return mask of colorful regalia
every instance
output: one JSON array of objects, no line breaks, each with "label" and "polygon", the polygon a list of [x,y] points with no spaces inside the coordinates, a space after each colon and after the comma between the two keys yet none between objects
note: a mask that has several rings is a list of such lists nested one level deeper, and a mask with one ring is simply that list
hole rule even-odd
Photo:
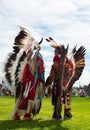
[{"label": "colorful regalia", "polygon": [[44,94],[44,72],[44,64],[42,55],[40,53],[40,45],[43,39],[39,42],[36,41],[31,35],[28,31],[28,30],[22,27],[19,28],[21,29],[19,33],[15,38],[14,47],[13,45],[13,50],[8,56],[4,66],[4,71],[5,77],[4,81],[9,90],[15,94],[15,108],[12,119],[13,118],[15,120],[20,120],[23,115],[23,120],[32,120],[32,117],[39,112],[41,107],[43,94]]},{"label": "colorful regalia", "polygon": [[46,86],[52,84],[52,105],[54,105],[54,110],[53,115],[52,117],[56,119],[62,119],[61,113],[62,111],[62,106],[64,103],[64,118],[70,118],[72,117],[71,110],[71,104],[72,88],[73,84],[78,80],[82,73],[85,65],[85,59],[84,57],[85,53],[85,49],[82,45],[77,51],[75,46],[72,52],[73,54],[73,60],[68,58],[67,56],[68,52],[68,45],[66,49],[64,46],[65,45],[57,45],[57,44],[50,36],[49,39],[45,39],[51,44],[51,46],[55,48],[55,55],[53,59],[53,64],[51,68],[50,75],[47,77],[46,82]]}]

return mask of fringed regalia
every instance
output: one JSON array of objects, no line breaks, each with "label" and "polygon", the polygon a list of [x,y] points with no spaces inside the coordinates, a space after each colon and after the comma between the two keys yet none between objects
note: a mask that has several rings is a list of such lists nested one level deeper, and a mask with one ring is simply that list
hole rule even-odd
[{"label": "fringed regalia", "polygon": [[70,118],[72,117],[71,110],[71,104],[72,88],[73,84],[79,79],[83,71],[85,64],[85,57],[84,59],[85,53],[85,49],[82,45],[78,50],[76,50],[76,46],[72,51],[73,57],[73,59],[70,59],[67,57],[68,49],[69,46],[68,45],[66,49],[64,46],[65,45],[57,45],[57,44],[50,36],[49,39],[45,39],[51,44],[51,46],[55,48],[55,55],[53,59],[53,64],[51,68],[50,74],[46,80],[46,86],[52,84],[53,89],[52,92],[52,105],[54,105],[54,110],[53,115],[52,117],[56,119],[62,119],[61,113],[62,111],[62,106],[64,103],[64,118]]},{"label": "fringed regalia", "polygon": [[[42,57],[40,53],[38,52],[35,59],[32,60],[29,59],[29,61],[26,65],[24,69],[24,71],[22,81],[22,86],[21,97],[19,105],[19,110],[27,110],[27,108],[28,102],[29,100],[34,101],[36,97],[36,100],[40,100],[42,99],[44,90],[43,85],[45,81],[44,80],[44,65]],[[39,110],[41,106],[40,103],[37,107],[38,110],[37,111],[34,109],[34,105],[33,108],[32,112],[33,114],[33,115],[37,113],[38,113]],[[33,69],[32,71],[33,67],[34,66],[35,66],[34,70],[35,69],[33,73]],[[38,93],[37,94],[36,96],[36,89]],[[37,103],[33,104],[36,105],[36,104]],[[35,63],[34,61],[35,60]]]},{"label": "fringed regalia", "polygon": [[19,33],[15,38],[15,42],[13,48],[13,52],[11,53],[10,54],[7,59],[4,66],[5,79],[4,81],[9,90],[15,94],[15,108],[13,116],[14,121],[15,120],[19,120],[21,115],[24,115],[23,119],[26,120],[32,120],[32,116],[38,113],[40,110],[42,102],[42,98],[44,93],[44,71],[44,64],[42,56],[39,51],[40,49],[40,43],[41,43],[43,39],[39,42],[35,41],[35,40],[31,35],[25,28],[21,27],[19,28],[21,29]]}]

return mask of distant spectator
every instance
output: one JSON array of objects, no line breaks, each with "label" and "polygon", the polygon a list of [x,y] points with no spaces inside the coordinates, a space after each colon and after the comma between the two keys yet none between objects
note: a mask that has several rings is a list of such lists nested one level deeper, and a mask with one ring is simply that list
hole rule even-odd
[{"label": "distant spectator", "polygon": [[2,94],[5,95],[5,89],[6,87],[3,81],[2,82]]},{"label": "distant spectator", "polygon": [[85,97],[85,90],[84,89],[80,89],[79,92],[79,96],[81,97]]},{"label": "distant spectator", "polygon": [[3,93],[7,96],[11,95],[10,94],[9,90],[8,89],[7,87],[5,90],[5,93]]}]

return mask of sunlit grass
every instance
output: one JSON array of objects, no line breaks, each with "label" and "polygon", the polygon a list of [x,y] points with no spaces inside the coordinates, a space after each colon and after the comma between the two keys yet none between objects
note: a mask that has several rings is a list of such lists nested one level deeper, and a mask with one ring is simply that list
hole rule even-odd
[{"label": "sunlit grass", "polygon": [[[2,96],[4,97],[0,97],[0,130],[90,130],[90,99],[86,97],[73,97],[72,100],[72,110],[73,118],[69,120],[64,120],[60,121],[60,120],[55,121],[51,121],[51,119],[53,111],[53,106],[51,104],[51,98],[48,98],[44,97],[42,104],[42,109],[41,109],[39,114],[35,116],[33,121],[22,121],[24,120],[18,121],[13,121],[11,118],[15,102],[14,97],[10,97],[6,96],[7,97]],[[62,111],[62,115],[63,117],[63,113]]]}]

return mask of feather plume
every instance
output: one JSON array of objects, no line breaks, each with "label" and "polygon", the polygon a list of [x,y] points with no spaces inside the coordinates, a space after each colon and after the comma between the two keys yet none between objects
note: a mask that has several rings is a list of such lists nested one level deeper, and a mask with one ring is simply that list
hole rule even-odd
[{"label": "feather plume", "polygon": [[[22,77],[21,74],[22,76],[23,70],[24,68],[27,60],[25,59],[27,59],[26,56],[24,49],[24,48],[26,45],[26,44],[31,37],[31,36],[27,31],[26,33],[25,28],[21,27],[20,26],[20,31],[16,37],[15,38],[13,46],[13,50],[8,56],[4,65],[3,72],[4,70],[4,78],[6,86],[8,87],[10,91],[15,92],[15,87],[16,87],[15,85],[19,83]],[[20,63],[20,68],[19,66]],[[24,65],[21,65],[22,64]]]},{"label": "feather plume", "polygon": [[49,43],[51,47],[56,48],[58,46],[56,42],[55,42],[53,38],[49,37],[48,40],[46,37],[46,41]]},{"label": "feather plume", "polygon": [[86,50],[82,45],[76,52],[73,56],[74,62],[74,67],[73,74],[68,84],[68,89],[71,89],[73,85],[80,77],[81,76],[85,66],[85,52]]}]

